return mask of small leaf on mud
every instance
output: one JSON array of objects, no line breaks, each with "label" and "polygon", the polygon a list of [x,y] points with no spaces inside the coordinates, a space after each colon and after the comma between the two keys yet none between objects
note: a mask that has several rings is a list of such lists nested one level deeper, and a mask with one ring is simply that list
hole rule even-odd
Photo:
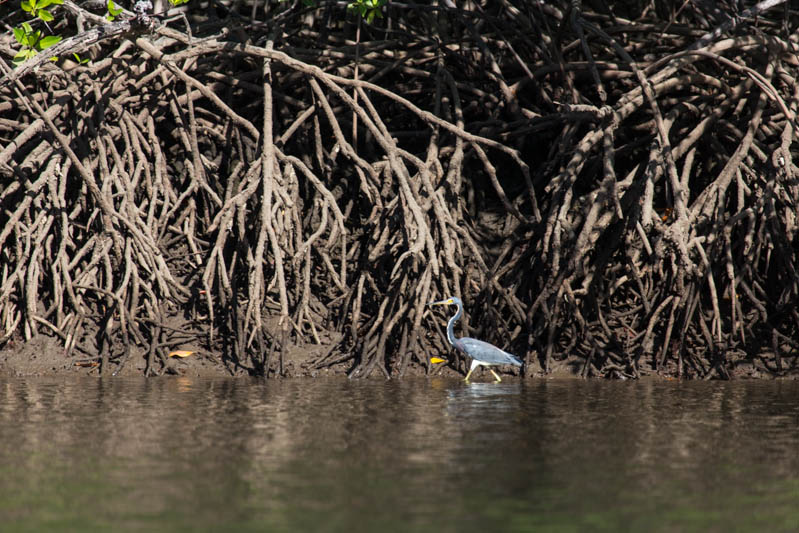
[{"label": "small leaf on mud", "polygon": [[443,363],[447,362],[447,360],[436,357],[432,357],[430,360],[430,362],[434,364],[439,363]]},{"label": "small leaf on mud", "polygon": [[191,351],[177,350],[177,351],[170,352],[169,357],[177,357],[184,358],[189,356],[195,353],[196,352]]}]

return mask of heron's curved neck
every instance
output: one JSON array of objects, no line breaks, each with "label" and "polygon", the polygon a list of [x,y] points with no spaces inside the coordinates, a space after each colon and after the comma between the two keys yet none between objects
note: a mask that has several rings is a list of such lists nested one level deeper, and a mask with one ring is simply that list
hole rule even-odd
[{"label": "heron's curved neck", "polygon": [[454,324],[457,320],[461,318],[462,314],[462,309],[461,305],[458,305],[457,311],[455,315],[448,321],[447,330],[447,336],[449,341],[453,346],[457,340],[454,334]]}]

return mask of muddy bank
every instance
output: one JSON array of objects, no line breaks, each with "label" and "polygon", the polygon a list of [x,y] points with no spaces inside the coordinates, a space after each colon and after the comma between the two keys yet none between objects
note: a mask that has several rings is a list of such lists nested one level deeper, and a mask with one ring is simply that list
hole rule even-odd
[{"label": "muddy bank", "polygon": [[[0,353],[0,376],[58,376],[79,375],[101,377],[100,365],[96,358],[66,356],[62,343],[56,338],[40,335],[30,341],[9,343]],[[258,371],[238,365],[219,354],[213,354],[188,345],[176,348],[194,352],[190,357],[170,357],[151,374],[157,376],[222,377],[240,377],[258,375]],[[286,378],[347,377],[353,366],[341,365],[315,369],[311,363],[329,351],[329,346],[321,345],[315,346],[291,346],[282,362],[283,371],[279,377]],[[768,367],[767,362],[760,358],[754,358],[736,365],[729,372],[729,379],[799,379],[799,374],[785,374]],[[468,366],[464,361],[456,362],[451,354],[448,363],[431,366],[429,372],[420,365],[409,366],[403,375],[408,377],[439,376],[456,379],[462,379]],[[119,368],[116,361],[112,360],[107,375],[120,376],[144,375],[147,362],[145,356],[132,357],[124,368]],[[534,379],[580,379],[579,366],[563,364],[555,367],[547,374],[540,372],[529,374]],[[641,374],[640,379],[657,379],[674,380],[674,376],[664,373],[647,372]],[[486,370],[480,369],[474,373],[473,381],[492,381],[494,377]],[[518,379],[520,370],[509,368],[502,375],[502,379]],[[277,378],[278,374],[270,373],[269,378]],[[398,378],[396,373],[391,377]]]},{"label": "muddy bank", "polygon": [[[17,376],[42,376],[75,375],[101,376],[101,364],[97,357],[68,356],[58,338],[39,335],[30,341],[9,343],[0,353],[0,375]],[[150,374],[154,376],[180,375],[202,377],[236,377],[259,374],[256,370],[235,363],[219,354],[215,354],[199,349],[194,345],[188,344],[183,346],[177,346],[175,350],[192,351],[192,355],[185,357],[165,357],[163,363],[157,364]],[[346,369],[339,368],[319,370],[307,368],[304,363],[322,348],[307,346],[288,350],[282,362],[282,377],[312,377],[332,375],[346,376]],[[111,359],[107,372],[109,376],[145,375],[147,360],[145,356],[139,355],[130,358],[126,365],[120,368],[118,359]]]}]

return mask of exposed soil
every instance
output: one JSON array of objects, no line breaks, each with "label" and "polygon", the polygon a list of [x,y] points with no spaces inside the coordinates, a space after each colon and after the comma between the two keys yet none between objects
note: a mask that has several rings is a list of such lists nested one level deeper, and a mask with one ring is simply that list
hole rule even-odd
[{"label": "exposed soil", "polygon": [[[63,345],[54,337],[40,335],[29,341],[8,343],[0,353],[0,376],[62,376],[73,375],[100,376],[99,364],[93,358],[69,357],[65,355]],[[191,345],[177,346],[176,350],[196,351],[190,357],[170,357],[156,373],[165,376],[216,377],[235,377],[252,375],[252,371],[235,365],[218,354],[211,354]],[[343,366],[335,366],[318,369],[308,368],[307,362],[316,360],[330,350],[330,345],[291,346],[286,352],[281,378],[293,378],[333,376],[347,377],[348,369]],[[799,379],[796,375],[781,376],[762,359],[756,358],[735,366],[730,374],[731,379]],[[457,360],[450,359],[447,363],[432,365],[428,375],[452,378],[463,378],[467,366],[462,361],[459,370]],[[563,364],[552,368],[549,373],[538,372],[532,377],[551,379],[582,379],[578,369]],[[143,375],[147,364],[144,356],[132,358],[116,376]],[[493,377],[486,369],[477,369],[472,377],[473,381],[492,381]],[[406,369],[405,376],[423,376],[428,374],[422,365],[413,365]],[[670,380],[675,379],[669,372],[641,374],[640,379],[650,378]],[[502,374],[502,379],[514,379],[520,376],[519,370],[508,368],[509,374]],[[114,373],[114,365],[109,372]]]},{"label": "exposed soil", "polygon": [[[66,354],[62,343],[57,338],[45,335],[39,335],[29,341],[17,341],[8,343],[0,352],[0,375],[27,376],[68,375],[75,374],[100,376],[100,362],[95,357],[71,356]],[[179,375],[205,377],[231,377],[258,374],[254,369],[241,366],[219,354],[214,354],[204,350],[196,344],[188,343],[174,346],[171,351],[194,351],[189,357],[165,356],[153,371],[154,375]],[[304,363],[320,356],[330,348],[329,344],[323,345],[288,346],[282,361],[277,362],[276,370],[282,365],[281,377],[313,377],[325,375],[346,375],[346,369],[342,367],[318,369],[307,369]],[[147,366],[146,354],[142,353],[129,358],[126,365],[119,369],[120,356],[109,358],[109,374],[122,376],[131,375],[143,375]],[[276,377],[273,372],[269,377]]]}]

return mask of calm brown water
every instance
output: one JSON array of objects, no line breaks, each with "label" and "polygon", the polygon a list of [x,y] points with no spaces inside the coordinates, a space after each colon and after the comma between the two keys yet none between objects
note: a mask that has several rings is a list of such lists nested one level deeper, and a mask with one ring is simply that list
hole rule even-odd
[{"label": "calm brown water", "polygon": [[0,379],[0,529],[4,531],[453,531],[799,531],[799,382],[725,383],[543,381],[464,384],[457,380],[352,381],[332,379],[280,381],[187,379]]}]

